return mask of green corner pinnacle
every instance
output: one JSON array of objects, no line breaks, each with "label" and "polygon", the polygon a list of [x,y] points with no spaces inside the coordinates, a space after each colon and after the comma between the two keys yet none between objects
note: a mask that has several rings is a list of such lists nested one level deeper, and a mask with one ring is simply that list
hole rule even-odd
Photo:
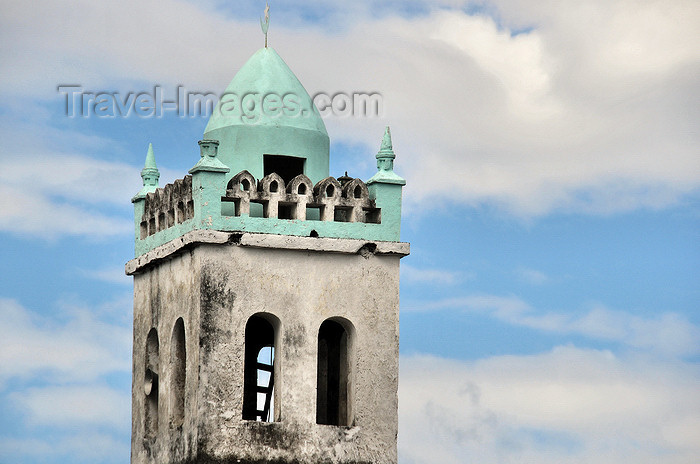
[{"label": "green corner pinnacle", "polygon": [[152,169],[157,170],[157,167],[154,154],[153,149],[152,143],[149,143],[144,169]]},{"label": "green corner pinnacle", "polygon": [[407,182],[393,171],[394,160],[396,156],[393,150],[393,146],[391,136],[390,127],[387,125],[381,144],[380,149],[376,156],[378,172],[369,180],[367,182],[368,185],[378,182],[405,185]]},{"label": "green corner pinnacle", "polygon": [[395,155],[393,151],[393,146],[392,144],[390,127],[388,125],[385,130],[385,131],[379,151],[376,156],[377,159],[386,158],[391,159],[395,159]]},{"label": "green corner pinnacle", "polygon": [[146,197],[147,194],[155,191],[158,187],[158,183],[160,174],[156,164],[152,143],[149,144],[144,167],[141,171],[141,175],[143,182],[143,188],[132,198],[132,202]]}]

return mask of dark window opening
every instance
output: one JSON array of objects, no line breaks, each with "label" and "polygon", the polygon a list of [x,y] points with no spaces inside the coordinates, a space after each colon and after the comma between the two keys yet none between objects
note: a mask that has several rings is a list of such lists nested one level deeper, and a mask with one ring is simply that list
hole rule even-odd
[{"label": "dark window opening", "polygon": [[304,173],[304,168],[305,158],[279,155],[269,155],[267,154],[263,156],[264,168],[264,177],[272,173],[277,173],[285,182],[286,185],[296,176]]},{"label": "dark window opening", "polygon": [[317,424],[345,426],[352,425],[350,393],[350,376],[349,341],[348,333],[340,323],[330,320],[325,320],[319,329],[318,344],[317,389]]},{"label": "dark window opening", "polygon": [[185,395],[186,373],[186,356],[185,333],[184,322],[182,318],[178,318],[173,329],[171,340],[171,352],[170,356],[171,378],[171,425],[177,427],[183,424],[185,412]]},{"label": "dark window opening", "polygon": [[325,192],[326,197],[333,197],[335,190],[334,186],[331,184],[330,184],[326,187]]},{"label": "dark window opening", "polygon": [[165,214],[164,212],[160,212],[158,216],[158,231],[161,231],[166,229],[166,223]]},{"label": "dark window opening", "polygon": [[339,207],[335,207],[334,212],[334,222],[350,222],[352,212],[352,208]]},{"label": "dark window opening", "polygon": [[158,426],[158,405],[159,381],[158,377],[159,367],[159,345],[157,332],[155,328],[152,328],[147,336],[146,345],[144,389],[145,397],[145,433],[146,437],[151,438],[157,436]]},{"label": "dark window opening", "polygon": [[296,203],[278,203],[278,219],[286,219],[290,220],[296,218]]},{"label": "dark window opening", "polygon": [[275,328],[271,322],[261,316],[252,316],[246,325],[245,336],[244,383],[243,410],[242,419],[247,420],[253,420],[269,422],[274,420],[275,368]]},{"label": "dark window opening", "polygon": [[270,184],[269,189],[271,193],[276,193],[278,190],[278,182],[276,181],[272,181]]},{"label": "dark window opening", "polygon": [[301,183],[300,183],[297,190],[297,194],[301,195],[305,195],[307,190],[306,185],[307,184]]},{"label": "dark window opening", "polygon": [[240,184],[241,190],[244,191],[249,191],[251,186],[249,180],[247,179],[243,179]]},{"label": "dark window opening", "polygon": [[175,224],[175,210],[173,209],[169,209],[167,215],[167,226],[168,228],[171,227]]},{"label": "dark window opening", "polygon": [[365,223],[381,224],[381,208],[364,208],[365,216]]}]

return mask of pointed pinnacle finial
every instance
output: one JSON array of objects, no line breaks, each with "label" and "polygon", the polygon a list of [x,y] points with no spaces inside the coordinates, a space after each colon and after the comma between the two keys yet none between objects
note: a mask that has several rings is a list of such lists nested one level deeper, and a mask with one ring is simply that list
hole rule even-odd
[{"label": "pointed pinnacle finial", "polygon": [[149,143],[149,147],[148,147],[146,159],[144,168],[148,168],[157,169],[152,143]]},{"label": "pointed pinnacle finial", "polygon": [[385,131],[379,151],[376,156],[378,172],[370,179],[366,183],[367,185],[371,185],[379,183],[388,184],[405,185],[407,182],[393,171],[394,165],[394,160],[396,156],[393,150],[393,146],[391,136],[391,132],[388,125],[385,130]]},{"label": "pointed pinnacle finial", "polygon": [[157,168],[153,148],[150,142],[148,149],[145,162],[144,167],[141,171],[141,175],[143,182],[143,188],[132,198],[132,202],[136,202],[138,200],[146,198],[147,194],[156,191],[160,175],[159,171]]},{"label": "pointed pinnacle finial", "polygon": [[[387,125],[381,144],[380,149],[376,156],[378,163],[378,168],[382,169],[389,170],[393,169],[393,160],[395,159],[395,155],[393,151],[393,147],[391,137],[390,127]],[[382,161],[384,160],[388,161],[385,163]]]},{"label": "pointed pinnacle finial", "polygon": [[269,47],[268,46],[268,31],[270,18],[269,13],[270,8],[268,3],[266,1],[266,7],[264,11],[265,16],[264,17],[264,22],[262,17],[261,19],[260,17],[260,21],[262,32],[264,33],[265,39],[265,48]]},{"label": "pointed pinnacle finial", "polygon": [[158,186],[158,182],[160,174],[156,164],[152,143],[149,143],[149,146],[145,162],[144,167],[141,172],[141,176],[143,180],[143,186]]},{"label": "pointed pinnacle finial", "polygon": [[380,149],[380,152],[391,152],[393,155],[393,149],[391,137],[390,127],[386,126],[385,132],[382,141]]}]

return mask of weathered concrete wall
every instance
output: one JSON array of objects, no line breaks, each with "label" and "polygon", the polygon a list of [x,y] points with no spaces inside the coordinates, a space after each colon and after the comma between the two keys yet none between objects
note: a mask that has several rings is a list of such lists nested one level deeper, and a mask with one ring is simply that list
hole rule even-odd
[{"label": "weathered concrete wall", "polygon": [[[200,304],[198,267],[194,251],[188,251],[163,262],[144,273],[134,275],[134,331],[132,409],[132,463],[155,463],[178,462],[194,455],[197,435],[197,405],[193,395],[198,389],[197,368],[199,364],[199,322],[197,316]],[[180,317],[184,320],[186,348],[186,395],[184,424],[177,426],[171,424],[171,355],[171,339],[176,320]],[[145,436],[145,410],[146,396],[144,390],[146,338],[152,327],[157,330],[159,343],[158,396],[158,421],[157,434],[151,438]]]},{"label": "weathered concrete wall", "polygon": [[[399,259],[409,251],[396,244],[391,254],[379,254],[355,240],[338,240],[332,243],[319,239],[319,251],[312,251],[313,238],[285,237],[280,242],[273,236],[246,236],[234,243],[196,244],[179,252],[172,260],[141,260],[141,269],[132,262],[130,271],[135,273],[134,373],[132,463],[200,463],[273,462],[284,463],[396,463],[398,356]],[[342,318],[352,323],[351,367],[354,426],[316,425],[316,387],[318,332],[322,322],[330,318]],[[273,314],[280,322],[275,349],[275,422],[267,423],[242,420],[245,325],[250,317],[259,313]],[[184,317],[187,352],[185,420],[181,427],[169,426],[169,372],[170,338],[177,317]],[[159,426],[155,439],[144,438],[146,396],[144,390],[146,336],[153,326],[158,329],[160,345]]]}]

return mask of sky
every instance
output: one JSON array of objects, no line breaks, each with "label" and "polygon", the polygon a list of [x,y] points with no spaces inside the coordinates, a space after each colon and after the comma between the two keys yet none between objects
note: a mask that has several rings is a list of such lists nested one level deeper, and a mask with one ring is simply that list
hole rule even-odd
[{"label": "sky", "polygon": [[[411,242],[411,255],[401,260],[401,326],[399,409],[399,463],[692,464],[700,453],[700,86],[700,6],[695,0],[648,0],[316,1],[272,2],[269,41],[311,93],[376,92],[383,98],[379,117],[328,116],[324,119],[331,139],[331,175],[371,178],[385,125],[391,125],[398,173],[406,179],[401,240]],[[183,176],[195,163],[207,118],[166,112],[161,116],[68,116],[60,86],[75,85],[87,92],[151,92],[158,85],[169,98],[178,87],[221,93],[237,71],[264,42],[259,24],[263,1],[61,1],[0,2],[0,432],[0,464],[128,463],[130,424],[132,283],[123,266],[133,255],[133,210],[129,199],[141,188],[140,170],[152,142],[163,185]]]}]

